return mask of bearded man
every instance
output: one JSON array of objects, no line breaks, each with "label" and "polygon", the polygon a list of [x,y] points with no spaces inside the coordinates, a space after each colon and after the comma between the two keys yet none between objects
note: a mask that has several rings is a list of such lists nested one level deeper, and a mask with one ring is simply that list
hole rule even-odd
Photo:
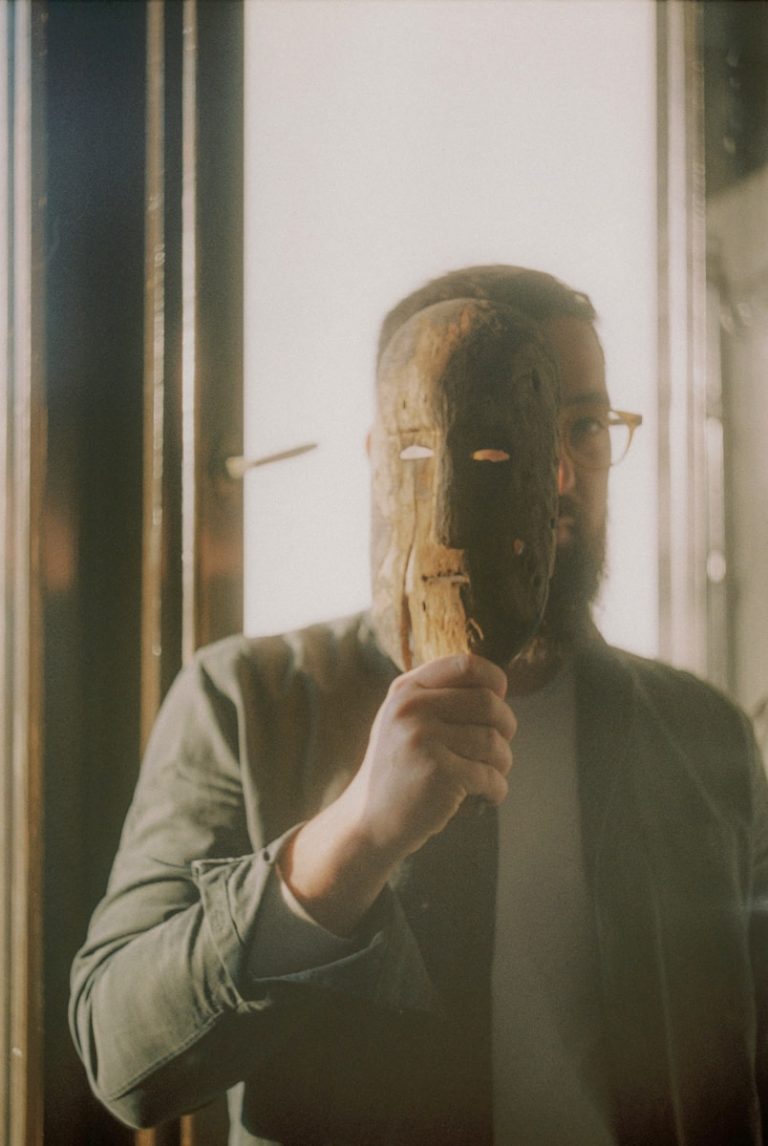
[{"label": "bearded man", "polygon": [[174,686],[157,721],[110,882],[73,972],[72,1029],[95,1091],[117,1116],[134,1125],[154,1125],[229,1090],[232,1144],[518,1143],[522,1146],[758,1146],[765,1132],[768,1007],[768,789],[748,723],[726,699],[688,675],[606,647],[589,616],[603,566],[609,466],[620,459],[640,418],[611,409],[590,300],[547,275],[512,267],[482,267],[446,275],[404,299],[385,319],[380,340],[376,420],[372,431],[374,600],[371,614],[272,639],[229,639],[199,653]]}]

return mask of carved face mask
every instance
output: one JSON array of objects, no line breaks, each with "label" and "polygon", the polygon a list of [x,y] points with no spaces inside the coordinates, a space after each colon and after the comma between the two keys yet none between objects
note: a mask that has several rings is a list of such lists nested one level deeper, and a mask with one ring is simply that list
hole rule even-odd
[{"label": "carved face mask", "polygon": [[557,503],[557,374],[554,358],[538,328],[509,308],[481,300],[453,300],[428,307],[415,315],[396,332],[382,357],[377,382],[377,413],[372,435],[373,503],[372,561],[374,621],[382,647],[402,670],[457,651],[473,651],[505,667],[530,641],[541,619],[554,562]]}]

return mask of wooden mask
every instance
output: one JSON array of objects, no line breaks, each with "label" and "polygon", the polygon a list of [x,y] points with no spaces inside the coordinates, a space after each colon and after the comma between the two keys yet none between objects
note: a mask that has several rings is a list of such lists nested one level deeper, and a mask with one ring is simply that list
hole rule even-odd
[{"label": "wooden mask", "polygon": [[377,411],[372,436],[373,504],[372,561],[374,621],[382,647],[402,670],[452,652],[472,651],[505,666],[528,644],[541,620],[554,563],[557,507],[557,432],[558,386],[556,362],[539,328],[511,308],[481,299],[440,302],[413,315],[393,336],[382,357],[377,380]]}]

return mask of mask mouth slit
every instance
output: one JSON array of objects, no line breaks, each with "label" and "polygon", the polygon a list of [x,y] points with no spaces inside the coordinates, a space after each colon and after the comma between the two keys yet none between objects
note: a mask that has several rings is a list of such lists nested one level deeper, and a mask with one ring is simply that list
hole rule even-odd
[{"label": "mask mouth slit", "polygon": [[436,574],[422,574],[422,581],[427,584],[432,583],[442,583],[457,584],[463,586],[469,584],[469,578],[467,574],[463,572],[447,572]]}]

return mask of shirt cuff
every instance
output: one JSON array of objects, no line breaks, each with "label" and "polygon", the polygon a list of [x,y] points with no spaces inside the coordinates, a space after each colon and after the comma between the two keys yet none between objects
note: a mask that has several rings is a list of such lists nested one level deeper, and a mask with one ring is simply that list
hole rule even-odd
[{"label": "shirt cuff", "polygon": [[246,963],[248,974],[257,979],[280,977],[313,969],[346,957],[361,945],[353,939],[340,937],[327,930],[315,920],[298,901],[273,866],[268,877],[251,936]]}]

